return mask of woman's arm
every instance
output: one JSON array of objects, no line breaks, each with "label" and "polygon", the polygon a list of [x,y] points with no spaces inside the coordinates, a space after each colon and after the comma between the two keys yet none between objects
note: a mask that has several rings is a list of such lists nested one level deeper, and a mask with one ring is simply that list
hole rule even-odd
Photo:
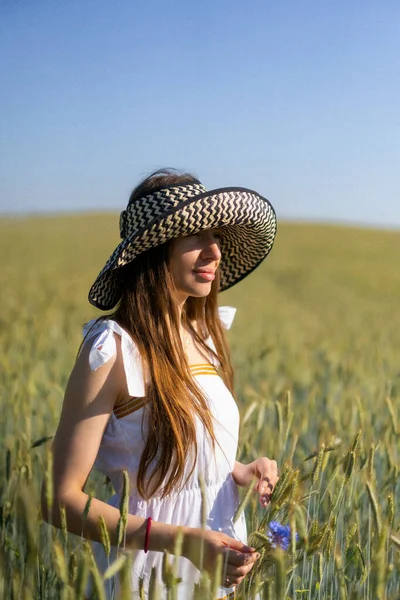
[{"label": "woman's arm", "polygon": [[258,491],[260,504],[264,507],[270,502],[272,493],[276,484],[279,479],[277,465],[276,461],[268,459],[267,457],[261,457],[248,464],[244,464],[236,461],[232,475],[237,485],[245,487],[249,486],[255,480],[255,491]]},{"label": "woman's arm", "polygon": [[[72,371],[67,387],[59,424],[53,444],[53,489],[54,501],[51,513],[47,505],[45,484],[42,488],[42,510],[45,520],[60,528],[60,506],[65,507],[68,531],[83,536],[100,542],[99,517],[103,517],[110,535],[111,543],[115,544],[117,526],[120,515],[119,510],[97,499],[92,499],[89,512],[84,521],[82,516],[89,496],[83,491],[85,483],[95,461],[103,433],[115,404],[122,393],[127,395],[126,382],[121,354],[120,339],[116,335],[117,353],[96,371],[92,371],[89,366],[90,344],[85,344]],[[143,543],[145,531],[144,520],[135,517],[128,519],[128,529],[132,543]],[[158,536],[154,535],[154,542]]]},{"label": "woman's arm", "polygon": [[[42,487],[42,510],[44,519],[57,527],[61,527],[60,506],[64,506],[68,531],[95,541],[101,541],[100,516],[104,520],[112,545],[117,545],[117,527],[120,516],[120,510],[92,497],[88,514],[82,519],[89,496],[83,491],[85,483],[94,464],[103,434],[116,401],[121,397],[126,397],[128,393],[121,351],[120,338],[116,336],[117,354],[94,372],[89,367],[90,344],[85,344],[72,371],[67,387],[60,420],[53,444],[53,506],[49,512],[45,483]],[[183,528],[160,522],[152,522],[148,550],[174,552],[175,541],[180,528],[183,534],[183,555],[200,568],[200,559],[206,571],[214,572],[217,556],[222,553],[227,563],[226,572],[229,576],[229,585],[237,585],[252,567],[257,557],[257,552],[223,533],[193,528]],[[128,514],[126,533],[126,547],[130,549],[144,549],[146,519]]]}]

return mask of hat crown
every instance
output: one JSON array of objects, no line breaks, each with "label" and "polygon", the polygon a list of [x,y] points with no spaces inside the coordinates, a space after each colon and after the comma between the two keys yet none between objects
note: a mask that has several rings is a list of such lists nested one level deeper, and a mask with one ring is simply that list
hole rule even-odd
[{"label": "hat crown", "polygon": [[120,219],[120,237],[124,239],[138,232],[149,225],[154,219],[161,218],[166,215],[168,211],[173,210],[179,205],[207,191],[207,189],[201,184],[186,184],[182,185],[170,186],[150,193],[145,196],[136,199],[130,202],[125,210],[121,212]]}]

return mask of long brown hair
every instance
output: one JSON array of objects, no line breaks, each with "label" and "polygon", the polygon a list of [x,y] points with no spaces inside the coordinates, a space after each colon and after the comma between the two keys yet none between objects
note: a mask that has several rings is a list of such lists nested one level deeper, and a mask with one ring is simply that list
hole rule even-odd
[{"label": "long brown hair", "polygon": [[[181,326],[178,309],[174,297],[174,282],[169,269],[169,242],[145,252],[129,264],[121,268],[119,273],[123,290],[122,297],[114,313],[109,316],[120,324],[131,336],[138,347],[147,376],[146,400],[148,408],[147,438],[140,461],[137,479],[137,490],[145,499],[155,494],[166,496],[183,482],[185,464],[190,456],[193,460],[189,475],[193,472],[197,455],[196,430],[196,416],[200,419],[214,446],[216,442],[212,420],[207,401],[191,375],[180,335]],[[219,279],[217,269],[217,276],[212,285],[210,294],[204,298],[188,297],[182,311],[182,325],[189,329],[200,348],[209,356],[211,351],[205,340],[211,335],[216,349],[215,356],[220,364],[220,373],[229,389],[233,392],[233,373],[229,350],[217,311],[217,298]],[[198,182],[196,178],[187,173],[181,174],[168,170],[154,172],[132,191],[129,202],[135,202],[145,195],[167,186]],[[196,322],[197,331],[191,323]]]}]

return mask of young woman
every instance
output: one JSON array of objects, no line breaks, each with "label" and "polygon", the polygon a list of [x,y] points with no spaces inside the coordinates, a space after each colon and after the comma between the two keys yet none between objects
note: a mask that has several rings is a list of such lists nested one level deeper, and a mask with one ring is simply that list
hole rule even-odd
[{"label": "young woman", "polygon": [[[132,576],[132,598],[136,597],[140,577],[147,589],[153,566],[162,588],[161,567],[164,549],[173,554],[178,533],[183,539],[179,570],[178,598],[190,600],[201,567],[212,574],[220,554],[225,565],[218,598],[227,597],[253,566],[259,555],[247,546],[244,517],[232,522],[238,505],[238,486],[249,486],[255,478],[261,505],[266,506],[278,478],[276,462],[264,457],[245,465],[235,461],[238,441],[239,415],[233,396],[232,367],[224,330],[230,327],[236,309],[217,307],[217,293],[236,284],[258,266],[271,250],[276,231],[275,212],[268,201],[255,192],[242,188],[224,188],[208,192],[195,177],[167,170],[154,173],[134,190],[120,220],[121,241],[89,291],[89,301],[99,309],[115,311],[86,325],[84,341],[67,386],[61,417],[53,445],[55,502],[52,514],[48,514],[43,490],[43,513],[47,520],[60,527],[60,505],[65,507],[68,529],[93,541],[94,552],[101,571],[116,557],[117,532],[124,470],[129,476],[129,511],[123,545],[133,553]],[[83,488],[93,465],[109,477],[116,492],[108,504],[93,498],[86,519],[82,517],[88,498]],[[107,527],[113,547],[108,559],[101,544],[100,516]],[[118,579],[107,583],[108,598],[118,596]]]}]

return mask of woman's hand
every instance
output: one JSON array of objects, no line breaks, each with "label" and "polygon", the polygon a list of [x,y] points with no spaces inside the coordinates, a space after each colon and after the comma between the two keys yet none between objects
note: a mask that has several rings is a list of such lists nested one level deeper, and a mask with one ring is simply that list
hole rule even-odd
[{"label": "woman's hand", "polygon": [[218,556],[222,556],[222,575],[221,586],[228,587],[238,585],[252,568],[255,562],[260,556],[254,548],[250,548],[239,541],[223,533],[214,531],[191,528],[184,529],[184,538],[182,555],[187,558],[200,570],[205,569],[210,576],[214,576],[217,563]]},{"label": "woman's hand", "polygon": [[266,507],[270,501],[273,491],[278,480],[279,481],[277,464],[275,460],[271,460],[266,457],[261,457],[246,465],[236,461],[232,475],[237,485],[246,487],[250,485],[255,478],[255,489],[258,493],[261,506]]}]

